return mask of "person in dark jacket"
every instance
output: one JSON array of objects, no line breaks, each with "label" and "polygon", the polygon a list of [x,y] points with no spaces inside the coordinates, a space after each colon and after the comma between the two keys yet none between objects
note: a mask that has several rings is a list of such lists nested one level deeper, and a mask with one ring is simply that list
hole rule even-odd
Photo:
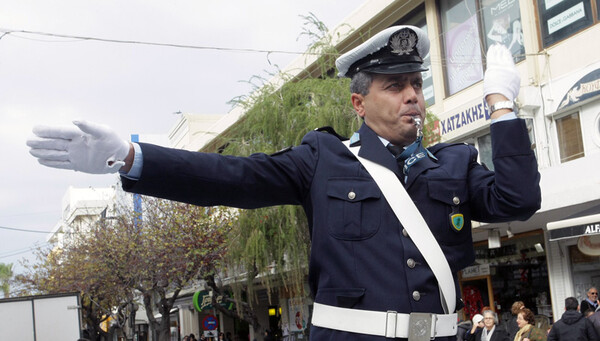
[{"label": "person in dark jacket", "polygon": [[[317,131],[308,132],[299,146],[285,149],[272,155],[257,153],[247,157],[185,151],[148,144],[127,142],[105,126],[77,121],[74,127],[35,127],[36,138],[29,140],[30,152],[44,165],[96,174],[121,172],[123,188],[127,191],[204,206],[224,205],[241,208],[253,208],[277,205],[302,205],[306,214],[311,240],[309,284],[314,301],[310,330],[311,340],[373,341],[407,337],[410,333],[446,341],[456,341],[457,311],[462,308],[457,272],[475,262],[470,221],[497,222],[529,219],[541,205],[540,176],[525,121],[514,114],[513,105],[520,88],[520,75],[507,48],[495,44],[488,49],[483,87],[485,102],[479,105],[481,119],[489,118],[494,171],[478,163],[478,152],[473,146],[461,143],[439,143],[426,149],[422,144],[421,123],[425,121],[426,106],[423,89],[423,60],[429,53],[429,42],[426,32],[415,26],[392,26],[380,32],[336,60],[340,77],[351,77],[349,100],[363,123],[349,141],[334,134]],[[390,186],[376,183],[374,175],[391,176],[390,184],[402,191],[389,193]],[[398,199],[410,204],[391,204],[389,199]],[[407,147],[397,156],[388,147],[396,152]]]},{"label": "person in dark jacket", "polygon": [[472,341],[509,341],[509,336],[506,330],[498,326],[498,319],[497,315],[494,311],[490,310],[485,310],[482,312],[483,318],[483,328],[472,329],[466,336],[465,340]]},{"label": "person in dark jacket", "polygon": [[593,326],[592,322],[587,319],[578,311],[579,305],[577,300],[573,297],[569,297],[565,299],[565,313],[563,313],[562,318],[554,323],[548,335],[548,341],[557,340],[563,341],[566,340],[580,341],[587,340],[600,340]]},{"label": "person in dark jacket", "polygon": [[598,310],[599,305],[598,296],[598,291],[596,287],[593,287],[589,288],[586,294],[587,294],[587,298],[581,302],[580,307],[580,312],[585,315],[587,316],[588,311],[593,312],[595,312],[597,308]]}]

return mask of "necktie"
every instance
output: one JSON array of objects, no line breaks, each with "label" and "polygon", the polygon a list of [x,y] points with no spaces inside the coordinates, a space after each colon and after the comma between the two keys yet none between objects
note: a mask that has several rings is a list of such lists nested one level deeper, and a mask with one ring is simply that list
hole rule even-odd
[{"label": "necktie", "polygon": [[395,157],[400,167],[403,171],[404,176],[404,182],[406,183],[410,167],[420,161],[424,158],[429,156],[434,159],[436,159],[427,149],[423,147],[422,142],[422,136],[419,136],[413,143],[404,149],[402,147],[396,146],[389,144],[386,147]]}]

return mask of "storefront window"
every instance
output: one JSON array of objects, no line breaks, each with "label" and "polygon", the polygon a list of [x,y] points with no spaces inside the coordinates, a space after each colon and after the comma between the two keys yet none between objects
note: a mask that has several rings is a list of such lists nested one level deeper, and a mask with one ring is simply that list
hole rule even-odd
[{"label": "storefront window", "polygon": [[[598,249],[592,251],[597,252],[590,255],[583,253],[578,245],[569,246],[569,256],[571,265],[574,287],[576,297],[580,302],[586,299],[588,289],[592,287],[600,288],[600,258],[597,253]],[[578,241],[584,241],[583,237]]]},{"label": "storefront window", "polygon": [[477,143],[479,155],[480,163],[484,164],[489,170],[494,170],[494,167],[492,159],[492,151],[491,138],[491,134],[487,134],[477,138]]},{"label": "storefront window", "polygon": [[540,29],[542,35],[543,47],[547,47],[578,32],[583,29],[592,25],[594,21],[593,17],[591,0],[538,0],[538,6]]},{"label": "storefront window", "polygon": [[[489,305],[497,312],[500,320],[505,323],[511,318],[510,308],[515,301],[523,301],[526,307],[530,309],[537,315],[543,315],[551,319],[552,315],[544,238],[542,232],[533,232],[502,239],[500,248],[489,249],[487,241],[475,245],[476,261],[475,266],[465,269],[461,274],[461,284],[465,304],[474,305],[478,307]],[[489,289],[485,290],[485,279],[489,280]],[[472,273],[482,274],[480,276],[470,277]],[[467,305],[465,311],[470,310]]]},{"label": "storefront window", "polygon": [[570,161],[584,156],[583,143],[580,122],[579,113],[575,113],[556,120],[558,143],[561,163]]},{"label": "storefront window", "polygon": [[525,58],[525,54],[522,25],[519,3],[517,0],[480,0],[483,25],[485,29],[485,50],[495,43],[503,44],[510,50],[516,62],[523,60]]},{"label": "storefront window", "polygon": [[444,58],[446,70],[447,93],[451,95],[483,79],[482,57],[478,19],[475,0],[449,0],[439,2],[440,14],[442,24],[444,47]]}]

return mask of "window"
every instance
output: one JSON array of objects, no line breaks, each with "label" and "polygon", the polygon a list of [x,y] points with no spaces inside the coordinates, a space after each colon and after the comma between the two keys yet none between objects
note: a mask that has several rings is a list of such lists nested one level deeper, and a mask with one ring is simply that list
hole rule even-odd
[{"label": "window", "polygon": [[584,156],[583,142],[581,130],[579,113],[574,113],[556,120],[557,133],[561,164]]},{"label": "window", "polygon": [[492,157],[491,134],[487,134],[477,138],[477,143],[479,155],[480,163],[484,164],[487,168],[493,171],[494,167]]},{"label": "window", "polygon": [[523,60],[525,56],[522,25],[519,5],[519,1],[515,0],[480,0],[481,13],[485,36],[484,38],[486,49],[493,44],[498,43],[505,45],[511,52],[516,62]]},{"label": "window", "polygon": [[[423,66],[429,70],[422,73],[423,81],[423,93],[426,104],[429,106],[435,104],[435,98],[433,84],[433,79],[432,75],[430,53],[424,59]],[[421,28],[427,35],[427,27],[424,4],[422,5],[401,19],[395,22],[392,26],[397,25],[411,25]]]},{"label": "window", "polygon": [[440,14],[443,32],[444,50],[444,57],[446,72],[447,93],[451,95],[483,79],[483,74],[482,59],[479,28],[475,0],[449,0],[447,1],[440,1]]},{"label": "window", "polygon": [[446,74],[447,93],[451,95],[483,79],[483,58],[488,47],[496,43],[500,43],[508,47],[516,62],[523,60],[525,55],[521,17],[518,0],[449,0],[447,1],[438,1],[443,32],[444,52],[444,63]]},{"label": "window", "polygon": [[528,133],[530,139],[531,147],[533,150],[536,157],[537,159],[537,154],[536,141],[534,128],[533,119],[531,118],[524,118],[526,125]]},{"label": "window", "polygon": [[[543,46],[544,48],[570,36],[591,25],[594,23],[594,17],[592,11],[592,4],[590,0],[537,0],[538,7],[540,30],[542,37]],[[596,0],[597,4],[600,1]]]}]

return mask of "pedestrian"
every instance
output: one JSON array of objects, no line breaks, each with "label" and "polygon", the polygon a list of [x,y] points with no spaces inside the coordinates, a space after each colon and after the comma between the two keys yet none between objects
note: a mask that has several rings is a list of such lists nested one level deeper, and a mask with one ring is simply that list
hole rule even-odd
[{"label": "pedestrian", "polygon": [[189,341],[189,336],[187,335],[185,335],[182,340],[183,341]]},{"label": "pedestrian", "polygon": [[221,205],[250,208],[284,204],[302,205],[307,214],[311,236],[311,249],[309,285],[314,299],[310,340],[383,340],[387,337],[407,338],[409,333],[422,333],[438,340],[456,339],[457,310],[462,308],[456,273],[474,262],[470,221],[497,222],[528,219],[540,206],[539,174],[525,123],[512,110],[520,85],[520,77],[509,51],[498,44],[489,48],[483,85],[485,100],[490,109],[494,173],[477,162],[477,149],[464,143],[438,144],[427,149],[422,144],[422,129],[425,116],[422,72],[424,59],[429,53],[429,41],[424,31],[414,26],[393,26],[382,31],[337,59],[338,76],[351,78],[350,100],[363,125],[348,141],[328,128],[308,132],[300,145],[271,155],[262,154],[240,157],[176,150],[143,143],[130,143],[122,140],[106,126],[78,121],[75,128],[35,127],[38,137],[28,141],[32,153],[44,165],[92,173],[120,172],[123,186],[126,191],[206,206]]},{"label": "pedestrian", "polygon": [[569,297],[565,299],[565,311],[560,319],[553,324],[548,335],[548,341],[577,341],[598,340],[598,336],[592,322],[583,316],[579,310],[578,312],[579,305],[577,299],[573,297]]},{"label": "pedestrian", "polygon": [[474,334],[479,330],[483,329],[484,327],[483,319],[483,315],[479,314],[475,314],[472,319],[472,326],[470,331],[464,335],[464,340],[468,340],[470,334]]},{"label": "pedestrian", "polygon": [[580,307],[580,309],[581,313],[586,314],[588,310],[589,311],[594,312],[598,309],[599,305],[598,296],[598,291],[596,287],[593,287],[589,288],[586,294],[587,294],[587,298],[581,302]]},{"label": "pedestrian", "polygon": [[466,336],[465,340],[472,341],[510,341],[509,336],[506,330],[498,326],[498,319],[497,314],[493,311],[488,309],[482,311],[482,315],[475,315],[482,319],[480,323],[482,326],[478,328],[473,328]]},{"label": "pedestrian", "polygon": [[535,316],[532,311],[527,308],[522,308],[517,314],[517,322],[519,329],[515,336],[514,341],[547,341],[547,331],[540,329],[535,326]]},{"label": "pedestrian", "polygon": [[592,314],[593,315],[588,316],[588,318],[592,323],[596,332],[597,335],[600,336],[600,310],[597,311]]},{"label": "pedestrian", "polygon": [[509,335],[510,340],[514,340],[514,338],[519,329],[519,327],[516,321],[518,312],[522,309],[526,307],[523,301],[516,301],[512,304],[511,309],[512,318],[507,322],[507,331]]},{"label": "pedestrian", "polygon": [[[195,334],[191,333],[190,335],[189,333],[189,341],[197,341],[196,336],[195,338]],[[201,339],[203,336],[204,335],[201,335]]]}]

